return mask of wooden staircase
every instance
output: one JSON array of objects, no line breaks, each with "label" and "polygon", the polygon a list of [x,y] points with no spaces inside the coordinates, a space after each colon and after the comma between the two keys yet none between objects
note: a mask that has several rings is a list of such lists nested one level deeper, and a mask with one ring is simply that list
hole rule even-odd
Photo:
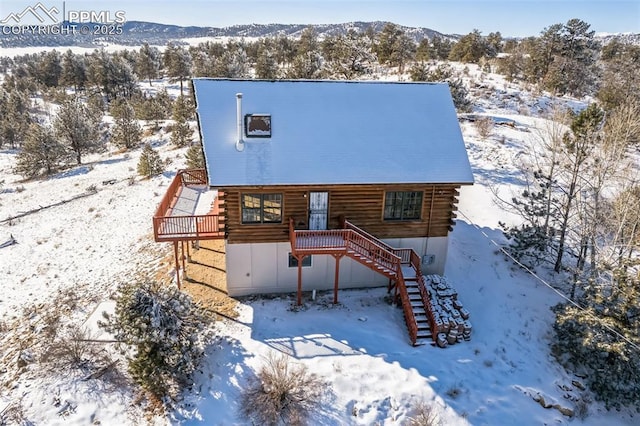
[{"label": "wooden staircase", "polygon": [[435,335],[430,331],[435,329],[435,324],[428,293],[420,266],[420,256],[412,249],[394,248],[345,220],[342,229],[330,230],[294,230],[295,220],[291,218],[289,224],[292,255],[301,256],[314,254],[345,255],[380,274],[390,279],[389,291],[394,290],[396,299],[401,304],[412,345],[418,345],[427,343],[429,339],[435,340]]}]

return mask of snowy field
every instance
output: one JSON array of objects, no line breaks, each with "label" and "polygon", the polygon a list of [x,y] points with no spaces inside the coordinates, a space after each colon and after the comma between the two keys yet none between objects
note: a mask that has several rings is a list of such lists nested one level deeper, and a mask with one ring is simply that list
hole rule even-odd
[{"label": "snowy field", "polygon": [[[0,412],[18,411],[25,424],[52,425],[120,424],[245,425],[238,417],[238,394],[271,352],[283,352],[321,376],[331,386],[321,411],[313,416],[313,425],[406,425],[418,400],[435,406],[443,425],[635,425],[639,420],[628,412],[606,412],[601,404],[588,402],[588,416],[583,420],[562,414],[590,395],[580,390],[582,380],[565,372],[548,352],[554,316],[549,309],[561,298],[551,289],[504,258],[492,241],[504,242],[497,222],[516,220],[494,204],[491,188],[504,194],[517,190],[521,183],[515,165],[528,143],[535,143],[535,130],[543,121],[531,117],[556,102],[579,107],[576,100],[533,96],[488,74],[485,94],[474,99],[475,113],[513,120],[516,126],[496,126],[492,135],[483,141],[469,122],[461,123],[477,185],[461,189],[458,221],[451,236],[446,274],[470,313],[474,330],[471,340],[442,350],[432,346],[410,347],[401,310],[388,304],[385,289],[341,291],[339,306],[330,305],[330,295],[323,295],[300,311],[291,310],[293,298],[253,299],[238,303],[238,318],[215,323],[217,337],[208,347],[206,360],[195,384],[167,417],[148,410],[121,373],[94,377],[84,369],[56,369],[32,356],[47,342],[46,318],[53,310],[62,314],[60,327],[84,322],[100,303],[108,300],[118,283],[167,273],[168,245],[153,243],[151,216],[176,170],[184,166],[184,151],[171,148],[166,134],[150,137],[163,158],[173,159],[167,173],[150,180],[133,179],[140,149],[125,154],[112,152],[86,158],[87,163],[44,180],[23,182],[12,170],[17,152],[0,150],[0,245],[12,236],[18,243],[0,249]],[[10,221],[5,219],[67,200],[71,200]],[[480,76],[473,67],[469,79]]]}]

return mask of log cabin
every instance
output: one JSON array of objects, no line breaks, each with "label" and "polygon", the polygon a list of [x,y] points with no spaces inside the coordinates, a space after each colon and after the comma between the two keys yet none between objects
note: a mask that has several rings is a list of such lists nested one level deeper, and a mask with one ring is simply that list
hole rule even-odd
[{"label": "log cabin", "polygon": [[[336,303],[339,288],[356,288],[388,285],[402,301],[414,344],[418,318],[411,312],[409,281],[421,281],[423,274],[444,274],[447,258],[448,236],[453,229],[459,187],[473,183],[473,177],[449,88],[446,84],[367,81],[247,80],[195,78],[192,85],[206,170],[199,172],[199,181],[217,192],[215,220],[199,218],[181,231],[171,227],[164,214],[169,205],[160,206],[154,221],[156,241],[174,241],[177,259],[178,241],[209,238],[225,238],[227,287],[230,297],[264,293],[297,292],[298,305],[304,291],[333,289]],[[197,172],[180,172],[183,187]],[[425,289],[416,289],[419,297],[427,303]]]}]

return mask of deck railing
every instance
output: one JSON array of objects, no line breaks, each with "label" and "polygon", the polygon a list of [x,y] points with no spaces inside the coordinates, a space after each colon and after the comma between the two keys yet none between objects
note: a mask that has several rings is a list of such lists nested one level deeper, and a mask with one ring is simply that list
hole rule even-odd
[{"label": "deck railing", "polygon": [[376,240],[367,235],[364,235],[353,229],[317,230],[295,230],[294,225],[295,221],[291,218],[289,223],[290,229],[290,241],[294,254],[317,254],[335,252],[342,252],[352,256],[356,254],[366,258],[384,268],[388,272],[395,273],[401,262],[401,258],[390,251]]},{"label": "deck railing", "polygon": [[407,290],[402,272],[399,266],[399,278],[396,283],[400,297],[402,307],[412,346],[416,344],[418,332],[418,325],[415,318]]},{"label": "deck railing", "polygon": [[157,209],[153,219],[155,241],[176,241],[225,238],[224,224],[222,216],[217,214],[197,215],[171,215],[171,210],[179,197],[183,187],[193,185],[207,185],[206,171],[202,169],[193,169],[189,170],[180,170],[169,185]]},{"label": "deck railing", "polygon": [[188,169],[186,170],[180,170],[178,173],[181,178],[183,186],[192,185],[208,185],[206,171],[205,169]]},{"label": "deck railing", "polygon": [[401,263],[406,264],[410,263],[410,257],[412,252],[415,253],[412,249],[408,248],[396,248],[392,247],[380,240],[376,237],[370,234],[343,218],[341,218],[343,228],[353,230],[369,239],[385,249],[390,252],[397,256],[401,258]]},{"label": "deck railing", "polygon": [[416,271],[416,275],[418,287],[425,310],[434,342],[437,337],[437,328],[429,294],[425,284],[424,276],[421,271],[421,260],[418,254],[413,250],[411,250],[410,263]]}]

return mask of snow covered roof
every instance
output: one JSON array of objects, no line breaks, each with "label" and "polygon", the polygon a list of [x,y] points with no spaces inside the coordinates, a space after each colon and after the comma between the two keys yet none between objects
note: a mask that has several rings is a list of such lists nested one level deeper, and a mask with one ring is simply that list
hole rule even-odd
[{"label": "snow covered roof", "polygon": [[[473,183],[473,177],[449,89],[447,84],[292,80],[269,81],[260,80],[193,79],[198,117],[211,186],[406,183]],[[245,118],[248,114],[269,115],[271,120],[254,127],[253,133],[263,137],[248,137]],[[237,144],[238,123],[236,96],[241,92],[242,144]],[[271,134],[264,138],[268,126]]]}]

